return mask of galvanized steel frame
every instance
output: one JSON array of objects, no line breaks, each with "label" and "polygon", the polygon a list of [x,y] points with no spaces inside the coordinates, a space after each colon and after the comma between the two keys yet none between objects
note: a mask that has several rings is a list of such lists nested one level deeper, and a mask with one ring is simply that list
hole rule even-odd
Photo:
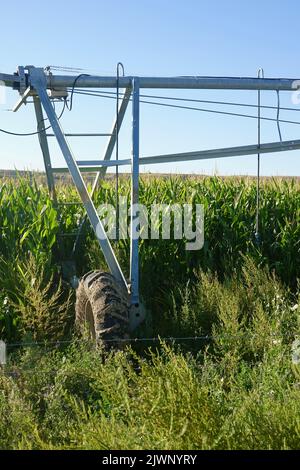
[{"label": "galvanized steel frame", "polygon": [[[293,91],[299,87],[300,79],[275,79],[240,77],[119,77],[118,82],[116,77],[55,75],[32,66],[18,68],[18,75],[0,74],[0,79],[5,85],[19,90],[22,95],[15,108],[16,111],[26,100],[29,95],[33,97],[38,126],[40,143],[44,159],[49,191],[55,198],[55,193],[53,173],[70,172],[86,210],[88,216],[112,274],[130,290],[132,306],[138,307],[139,301],[139,262],[138,239],[133,222],[138,215],[135,206],[138,202],[139,192],[139,165],[198,160],[268,153],[300,149],[300,140],[267,143],[260,145],[251,145],[173,154],[144,157],[139,157],[139,139],[140,101],[139,94],[140,88],[169,89],[219,89],[242,90],[284,90]],[[105,134],[64,134],[47,93],[47,89],[58,91],[72,87],[75,82],[77,88],[114,88],[118,86],[126,90],[119,108],[118,122],[114,122],[111,134],[106,134],[110,137],[102,160],[93,160],[75,161],[65,136],[97,136]],[[92,200],[95,189],[109,167],[131,165],[132,188],[131,197],[131,235],[130,258],[130,280],[128,285],[119,265]],[[111,160],[112,153],[116,142],[116,137],[125,115],[132,92],[132,153],[131,158],[120,160]],[[67,164],[67,168],[52,168],[47,138],[52,136],[56,138]],[[97,172],[91,194],[89,194],[80,172]],[[47,134],[41,123],[43,119],[42,106],[47,116],[54,134]]]}]

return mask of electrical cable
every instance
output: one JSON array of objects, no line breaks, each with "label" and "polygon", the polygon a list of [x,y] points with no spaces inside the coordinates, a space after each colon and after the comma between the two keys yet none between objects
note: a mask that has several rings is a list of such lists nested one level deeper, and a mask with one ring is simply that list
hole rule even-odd
[{"label": "electrical cable", "polygon": [[[257,120],[257,116],[240,113],[237,113],[222,111],[200,108],[185,106],[163,103],[148,101],[144,100],[140,100],[140,103],[153,105],[174,108],[190,110],[205,112],[216,114],[233,116],[240,117],[249,118]],[[84,95],[97,97],[101,98],[116,99],[116,96],[109,96],[100,94],[96,94],[88,91],[79,91],[75,90],[74,93]],[[261,117],[261,120],[264,120],[274,122],[286,123],[291,124],[300,125],[300,122],[298,121],[285,120],[266,117]],[[133,101],[130,98],[129,101]]]},{"label": "electrical cable", "polygon": [[[257,108],[257,104],[242,103],[236,102],[217,101],[209,100],[205,100],[186,98],[175,97],[171,97],[156,95],[152,95],[140,94],[140,97],[145,98],[150,98],[167,100],[176,101],[191,102],[211,104],[244,107]],[[98,94],[116,95],[116,92],[112,92],[108,91],[90,89],[89,92],[86,88],[84,91],[93,93]],[[278,106],[265,105],[261,105],[261,109],[277,110]],[[295,111],[300,112],[300,108],[280,107],[281,110],[291,111]],[[120,96],[125,95],[120,93]]]},{"label": "electrical cable", "polygon": [[79,74],[75,79],[72,86],[70,100],[70,107],[67,103],[67,107],[69,111],[71,111],[73,106],[73,100],[74,90],[79,79],[83,76],[89,76],[89,74],[81,73],[83,74]]},{"label": "electrical cable", "polygon": [[[38,131],[26,133],[18,133],[5,130],[1,128],[0,127],[0,132],[1,132],[8,135],[24,137],[29,136],[37,135],[45,131],[50,129],[52,126],[50,125],[46,127],[45,128]],[[60,114],[57,118],[59,120],[61,119],[63,115],[66,108],[66,100],[64,100],[64,104],[62,110]],[[42,122],[48,119],[49,118],[45,118],[40,122]]]},{"label": "electrical cable", "polygon": [[277,125],[279,136],[280,142],[282,142],[282,136],[280,126],[280,118],[279,120],[280,114],[280,99],[279,90],[277,90]]}]

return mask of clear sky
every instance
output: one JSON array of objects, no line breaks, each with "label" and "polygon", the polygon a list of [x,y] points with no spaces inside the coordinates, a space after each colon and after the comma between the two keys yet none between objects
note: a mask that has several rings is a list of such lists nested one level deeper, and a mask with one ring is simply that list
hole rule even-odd
[{"label": "clear sky", "polygon": [[[122,61],[127,75],[171,76],[186,75],[256,76],[259,67],[263,67],[266,77],[300,78],[299,51],[299,1],[257,0],[246,2],[231,0],[222,1],[170,0],[113,0],[55,0],[44,2],[36,0],[18,1],[0,3],[1,37],[0,72],[13,73],[18,65],[32,64],[38,66],[54,65],[84,68],[105,75],[115,75],[117,61]],[[257,122],[253,119],[223,116],[197,112],[156,107],[144,104],[141,108],[141,156],[197,150],[257,143]],[[64,130],[71,132],[109,132],[115,110],[115,102],[111,100],[75,97],[73,113],[66,112],[62,120]],[[10,137],[0,133],[0,168],[42,169],[42,159],[36,137]],[[256,156],[177,164],[169,164],[147,167],[140,170],[218,174],[256,174]],[[8,92],[6,104],[0,104],[0,127],[17,132],[35,131],[35,125],[32,104],[15,113],[7,111],[18,98],[17,92]],[[262,155],[262,173],[268,175],[300,175],[300,150],[288,153]],[[239,101],[256,104],[257,92],[207,91],[148,90],[154,94],[205,99]],[[105,138],[81,139],[69,140],[77,159],[101,159]],[[131,116],[129,112],[120,136],[120,158],[130,156],[130,126]],[[262,122],[262,142],[278,141],[276,122]],[[282,140],[300,138],[300,125],[281,124]],[[262,92],[262,104],[277,106],[276,92]],[[54,141],[50,144],[55,166],[64,164]],[[291,92],[281,92],[281,106],[292,106]],[[300,113],[281,111],[281,119],[300,120]],[[255,109],[220,107],[213,108],[255,114]],[[262,111],[265,116],[276,117],[276,110]]]}]

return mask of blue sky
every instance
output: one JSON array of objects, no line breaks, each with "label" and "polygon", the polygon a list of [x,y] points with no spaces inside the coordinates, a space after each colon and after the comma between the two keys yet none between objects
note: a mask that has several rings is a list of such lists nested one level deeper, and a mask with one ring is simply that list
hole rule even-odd
[{"label": "blue sky", "polygon": [[[132,0],[111,2],[100,0],[73,0],[42,2],[35,0],[24,2],[16,1],[0,5],[2,43],[0,59],[0,72],[13,73],[18,65],[32,64],[37,66],[56,65],[85,68],[103,74],[115,75],[117,61],[122,61],[127,75],[175,76],[182,75],[255,76],[259,67],[264,67],[266,77],[300,78],[299,55],[299,3],[293,0],[284,2],[266,0],[247,2],[228,0],[224,1]],[[257,122],[252,119],[221,116],[193,111],[177,110],[141,105],[141,156],[196,150],[255,143],[257,138]],[[65,131],[109,132],[116,106],[113,100],[83,98],[75,95],[73,113],[66,112],[62,121]],[[36,137],[9,137],[0,133],[0,168],[42,169],[42,159]],[[256,157],[252,156],[231,158],[214,161],[159,165],[140,169],[147,171],[234,174],[256,174]],[[19,97],[15,92],[8,92],[6,105],[0,105],[0,128],[21,132],[36,130],[32,105],[22,108],[17,114],[7,111]],[[262,173],[268,175],[300,175],[300,150],[288,153],[262,156]],[[191,98],[239,101],[256,104],[257,92],[188,91],[150,91],[149,93]],[[103,137],[83,140],[75,139],[69,140],[77,159],[92,159],[101,158],[105,142]],[[131,116],[129,111],[120,136],[120,158],[130,156],[130,128]],[[262,122],[262,142],[278,141],[276,123]],[[283,124],[281,128],[283,140],[300,138],[300,126]],[[276,92],[262,92],[262,104],[276,105]],[[51,148],[54,165],[62,165],[63,161],[57,146],[52,141]],[[281,106],[291,106],[291,92],[281,92]],[[281,112],[282,119],[300,120],[300,114]],[[276,110],[263,112],[265,116],[276,117]]]}]

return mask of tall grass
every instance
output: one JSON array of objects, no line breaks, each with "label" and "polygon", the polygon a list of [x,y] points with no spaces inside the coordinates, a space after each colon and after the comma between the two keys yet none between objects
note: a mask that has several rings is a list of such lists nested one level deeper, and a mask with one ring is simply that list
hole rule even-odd
[{"label": "tall grass", "polygon": [[[183,240],[141,240],[141,280],[143,296],[152,315],[152,335],[183,337],[197,336],[197,340],[162,341],[158,343],[141,342],[122,352],[105,356],[87,343],[72,336],[72,300],[67,287],[60,280],[59,258],[68,259],[72,244],[71,238],[66,238],[60,252],[55,248],[59,231],[71,233],[78,225],[82,212],[81,206],[60,206],[57,210],[50,201],[45,187],[23,178],[15,182],[4,180],[0,186],[0,335],[9,342],[56,341],[66,337],[72,341],[68,346],[41,347],[36,346],[20,347],[10,346],[8,364],[0,372],[0,448],[45,449],[81,448],[107,449],[297,449],[300,444],[300,353],[292,350],[300,333],[299,255],[300,237],[299,211],[300,203],[299,181],[265,181],[262,188],[261,223],[262,242],[260,248],[254,242],[255,201],[255,185],[252,180],[211,178],[147,178],[141,180],[141,202],[147,206],[156,203],[202,203],[205,207],[205,246],[198,252],[186,252]],[[88,224],[77,258],[79,272],[106,266]],[[115,201],[114,183],[104,182],[96,193],[96,204]],[[114,244],[123,268],[127,270],[129,242],[123,240]],[[76,192],[69,185],[60,185],[58,193],[60,203],[77,200]],[[130,184],[126,178],[121,178],[121,194],[130,196]]]},{"label": "tall grass", "polygon": [[[201,333],[201,312],[206,311],[209,318],[211,334],[208,342],[193,343],[192,354],[181,348],[184,344],[163,343],[144,348],[143,354],[138,354],[132,349],[102,357],[101,352],[93,350],[88,344],[76,340],[64,350],[55,349],[46,353],[44,349],[29,347],[11,354],[5,371],[0,376],[1,389],[0,402],[0,447],[30,449],[272,449],[298,449],[300,444],[300,395],[298,366],[292,363],[292,344],[299,331],[299,299],[288,295],[280,282],[265,272],[253,271],[251,263],[244,265],[244,282],[238,286],[235,280],[225,284],[208,274],[202,273],[195,288],[204,304],[193,304],[188,297],[181,312],[177,312],[179,323]],[[192,320],[192,326],[188,321],[189,316]]]}]

